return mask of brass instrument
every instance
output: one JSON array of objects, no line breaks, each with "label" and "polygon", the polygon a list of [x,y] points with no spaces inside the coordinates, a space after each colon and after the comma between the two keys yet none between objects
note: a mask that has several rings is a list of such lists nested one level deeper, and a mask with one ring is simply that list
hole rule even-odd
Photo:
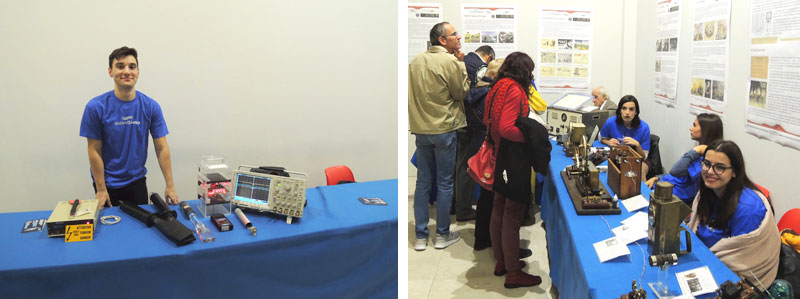
[{"label": "brass instrument", "polygon": [[604,214],[620,214],[620,210],[612,200],[611,197],[599,178],[599,171],[592,162],[588,160],[589,148],[585,135],[581,132],[577,132],[576,136],[580,136],[580,143],[576,146],[572,147],[574,164],[566,167],[561,173],[563,179],[575,207],[577,214],[581,215]]},{"label": "brass instrument", "polygon": [[[681,255],[691,252],[691,237],[688,230],[684,228],[681,224],[686,217],[691,213],[691,209],[676,196],[672,194],[673,185],[668,182],[661,181],[656,184],[655,189],[651,196],[648,212],[649,223],[648,232],[648,241],[651,255],[657,255],[672,254]],[[680,234],[681,230],[685,232],[686,246],[688,250],[680,250],[681,239]]]},{"label": "brass instrument", "polygon": [[586,133],[586,126],[582,123],[569,123],[569,133],[567,141],[564,144],[564,150],[567,157],[573,157],[575,154],[575,149],[581,145],[582,139],[585,143]]}]

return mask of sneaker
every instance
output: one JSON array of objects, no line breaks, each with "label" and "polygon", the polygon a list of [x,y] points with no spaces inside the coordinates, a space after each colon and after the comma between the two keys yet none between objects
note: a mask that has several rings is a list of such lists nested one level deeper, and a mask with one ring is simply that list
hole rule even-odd
[{"label": "sneaker", "polygon": [[540,276],[531,275],[522,271],[522,270],[512,272],[508,273],[505,280],[504,287],[509,289],[513,288],[535,286],[541,284],[542,280]]},{"label": "sneaker", "polygon": [[437,234],[435,238],[434,247],[436,249],[443,249],[455,243],[459,240],[460,240],[460,233],[458,232],[452,232],[452,230],[449,234],[445,235],[441,235]]},{"label": "sneaker", "polygon": [[423,251],[426,249],[427,245],[427,240],[428,242],[427,236],[426,238],[420,239],[416,239],[415,245],[414,248],[417,251]]}]

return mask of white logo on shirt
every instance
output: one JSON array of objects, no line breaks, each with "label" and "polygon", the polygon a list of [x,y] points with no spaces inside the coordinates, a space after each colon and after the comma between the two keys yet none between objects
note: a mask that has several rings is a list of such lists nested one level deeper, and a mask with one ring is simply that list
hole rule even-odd
[{"label": "white logo on shirt", "polygon": [[117,126],[124,125],[139,125],[142,123],[139,121],[133,120],[133,116],[124,116],[126,117],[122,117],[122,121],[113,122],[115,123],[113,124]]}]

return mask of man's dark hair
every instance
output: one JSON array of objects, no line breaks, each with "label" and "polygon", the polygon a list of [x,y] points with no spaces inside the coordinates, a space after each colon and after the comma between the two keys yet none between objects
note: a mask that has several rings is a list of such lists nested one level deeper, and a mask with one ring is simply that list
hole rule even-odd
[{"label": "man's dark hair", "polygon": [[714,141],[723,139],[723,125],[721,120],[718,115],[714,114],[706,113],[702,113],[697,115],[697,120],[701,130],[701,135],[698,141],[700,145],[707,145]]},{"label": "man's dark hair", "polygon": [[492,60],[493,59],[496,57],[495,54],[495,53],[492,47],[488,45],[483,45],[476,49],[475,52],[485,55],[491,55]]},{"label": "man's dark hair", "polygon": [[109,68],[112,68],[113,60],[115,59],[120,60],[125,57],[129,56],[129,55],[134,57],[136,61],[136,62],[138,66],[138,55],[137,51],[133,48],[130,48],[126,46],[123,46],[123,47],[113,50],[111,54],[109,56]]},{"label": "man's dark hair", "polygon": [[445,30],[446,32],[444,25],[446,24],[450,24],[447,22],[442,22],[434,25],[430,31],[430,35],[429,33],[430,38],[431,46],[437,46],[441,45],[439,42],[438,38],[441,37],[445,36]]},{"label": "man's dark hair", "polygon": [[621,116],[621,110],[624,104],[632,101],[635,105],[636,112],[631,124],[633,128],[638,128],[640,121],[639,115],[640,113],[640,107],[637,99],[632,95],[624,95],[620,100],[616,110],[616,118],[615,122],[619,125],[624,125],[624,122]]},{"label": "man's dark hair", "polygon": [[723,192],[722,197],[717,197],[716,193],[702,182],[700,184],[697,211],[697,215],[700,223],[705,224],[717,229],[729,231],[729,222],[736,212],[740,197],[745,187],[760,193],[760,191],[748,177],[745,170],[745,162],[741,151],[737,144],[732,141],[724,140],[717,140],[708,145],[707,149],[704,154],[703,159],[707,155],[709,151],[713,151],[725,154],[729,159],[731,163],[731,170],[734,175],[726,185]]},{"label": "man's dark hair", "polygon": [[529,96],[530,90],[529,90],[533,80],[533,75],[532,73],[535,67],[535,64],[530,56],[522,52],[513,52],[506,57],[504,62],[498,71],[497,77],[495,82],[499,82],[502,78],[509,78],[515,81],[522,87],[526,94],[526,96]]}]

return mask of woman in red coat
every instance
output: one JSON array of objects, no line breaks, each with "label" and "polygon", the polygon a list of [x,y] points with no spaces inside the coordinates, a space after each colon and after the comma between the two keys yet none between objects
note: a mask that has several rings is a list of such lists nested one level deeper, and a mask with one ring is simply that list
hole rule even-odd
[{"label": "woman in red coat", "polygon": [[[508,55],[498,72],[497,80],[487,96],[484,120],[490,131],[497,157],[494,185],[494,200],[490,226],[490,233],[493,252],[497,262],[494,274],[500,276],[507,274],[504,286],[508,288],[534,286],[541,283],[541,277],[528,274],[522,271],[525,263],[519,260],[519,230],[526,204],[532,199],[530,187],[531,173],[530,161],[526,161],[513,153],[519,153],[525,145],[524,136],[515,123],[518,118],[528,116],[528,91],[533,78],[534,62],[526,53],[515,52]],[[503,178],[506,173],[507,181]]]}]

